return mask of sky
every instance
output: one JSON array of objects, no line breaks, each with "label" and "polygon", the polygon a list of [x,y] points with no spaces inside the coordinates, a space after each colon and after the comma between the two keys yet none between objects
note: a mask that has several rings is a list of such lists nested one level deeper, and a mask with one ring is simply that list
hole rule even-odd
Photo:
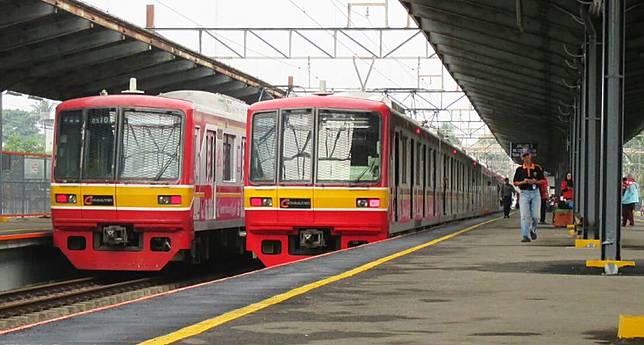
[{"label": "sky", "polygon": [[[348,3],[366,2],[361,0],[192,0],[84,0],[89,4],[136,25],[145,26],[146,5],[151,4],[155,6],[155,27],[234,27],[238,28],[281,27],[313,28],[326,27],[346,27],[349,16],[353,27],[385,27],[386,22],[389,27],[398,28],[416,24],[408,18],[406,11],[398,0],[372,0],[368,2],[387,4],[388,14],[385,21],[385,6],[354,6],[349,14]],[[294,76],[294,85],[315,88],[325,79],[327,88],[360,88],[360,83],[356,68],[360,71],[360,77],[364,79],[372,63],[371,59],[356,59],[355,63],[350,57],[369,55],[362,48],[347,38],[339,38],[337,46],[338,54],[349,58],[343,60],[303,59],[278,59],[268,58],[277,54],[274,50],[251,35],[247,39],[249,56],[259,57],[254,59],[227,59],[235,54],[215,40],[204,35],[202,50],[205,55],[218,57],[223,62],[275,85],[286,85],[289,76]],[[375,60],[366,88],[411,88],[419,86],[430,89],[442,88],[453,91],[459,88],[445,71],[437,58],[416,60],[407,58],[434,53],[423,35],[418,35],[407,44],[393,54],[397,59]],[[160,31],[158,33],[195,51],[199,50],[198,35],[195,31]],[[333,48],[332,33],[326,31],[310,32],[302,31],[316,44],[330,52]],[[414,33],[408,32],[383,33],[383,51],[391,50]],[[315,47],[295,35],[293,39],[293,54],[303,56],[321,54]],[[223,33],[218,31],[214,33],[222,41],[237,51],[242,51],[243,35],[239,32]],[[377,51],[379,36],[374,32],[367,33],[353,32],[352,37],[372,51]],[[261,35],[274,46],[285,52],[288,47],[288,34],[283,31]],[[4,95],[3,107],[28,109],[33,102],[25,97]],[[433,105],[446,105],[456,101],[461,94],[454,93],[441,95],[437,93],[426,96]],[[455,103],[453,107],[465,109],[470,108],[469,100],[464,98]],[[445,120],[450,115],[443,113],[437,116]],[[441,74],[446,75],[441,84]],[[472,117],[467,112],[464,117]]]}]

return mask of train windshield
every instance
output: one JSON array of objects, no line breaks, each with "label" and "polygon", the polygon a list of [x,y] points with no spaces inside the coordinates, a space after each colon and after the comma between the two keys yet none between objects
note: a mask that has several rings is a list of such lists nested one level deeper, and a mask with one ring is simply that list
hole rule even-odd
[{"label": "train windshield", "polygon": [[141,110],[127,109],[123,111],[122,123],[121,146],[119,158],[119,170],[118,179],[123,180],[150,180],[154,181],[165,180],[175,180],[179,177],[181,152],[181,117],[179,113],[172,112],[145,111]]},{"label": "train windshield", "polygon": [[378,180],[380,176],[380,118],[377,113],[367,112],[353,112],[330,110],[320,110],[318,118],[317,169],[317,182],[373,182]]},{"label": "train windshield", "polygon": [[59,114],[57,133],[57,144],[56,157],[54,171],[54,175],[57,180],[68,181],[78,181],[80,177],[80,163],[82,140],[82,124],[83,118],[81,109],[72,111],[64,111]]},{"label": "train windshield", "polygon": [[180,175],[182,115],[179,111],[123,109],[120,114],[118,108],[98,108],[94,109],[67,111],[60,112],[58,121],[56,157],[54,176],[57,181],[98,181],[131,180],[144,181],[177,180]]},{"label": "train windshield", "polygon": [[313,152],[313,139],[314,115],[312,109],[299,109],[295,110],[286,110],[282,112],[282,132],[281,136],[282,140],[281,155],[281,169],[280,181],[289,182],[307,182],[311,180]]},{"label": "train windshield", "polygon": [[277,137],[276,133],[277,125],[277,112],[269,112],[255,114],[252,119],[252,128],[250,154],[250,170],[249,179],[254,182],[275,182],[276,153]]}]

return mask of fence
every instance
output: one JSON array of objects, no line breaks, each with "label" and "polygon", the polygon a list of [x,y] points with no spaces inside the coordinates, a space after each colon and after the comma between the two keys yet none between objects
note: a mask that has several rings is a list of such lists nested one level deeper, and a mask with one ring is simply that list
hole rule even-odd
[{"label": "fence", "polygon": [[50,185],[50,163],[51,159],[50,155],[12,152],[3,151],[0,172],[2,176],[0,187],[0,214],[5,215],[36,215],[50,212],[50,197],[49,193]]}]

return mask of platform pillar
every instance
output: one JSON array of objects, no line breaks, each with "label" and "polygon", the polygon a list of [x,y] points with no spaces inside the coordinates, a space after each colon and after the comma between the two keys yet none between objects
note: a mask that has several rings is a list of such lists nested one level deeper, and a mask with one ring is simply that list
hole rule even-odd
[{"label": "platform pillar", "polygon": [[625,15],[624,0],[606,0],[603,4],[603,71],[604,95],[601,127],[602,125],[601,152],[601,171],[600,175],[602,192],[600,203],[603,213],[600,221],[601,243],[601,257],[603,261],[621,260],[621,239],[620,235],[622,159],[624,80],[624,47]]},{"label": "platform pillar", "polygon": [[601,37],[598,37],[592,18],[585,12],[585,18],[587,33],[587,42],[585,58],[585,72],[584,79],[586,98],[585,120],[586,124],[585,151],[584,157],[585,167],[585,175],[583,187],[585,192],[583,215],[583,226],[582,235],[583,239],[599,239],[599,202],[600,186],[599,175],[600,163],[599,159],[601,132],[601,107],[602,85],[601,81],[602,65],[602,49]]},{"label": "platform pillar", "polygon": [[3,186],[3,130],[3,100],[4,90],[0,89],[0,215],[4,214],[3,213],[3,191],[4,193]]}]

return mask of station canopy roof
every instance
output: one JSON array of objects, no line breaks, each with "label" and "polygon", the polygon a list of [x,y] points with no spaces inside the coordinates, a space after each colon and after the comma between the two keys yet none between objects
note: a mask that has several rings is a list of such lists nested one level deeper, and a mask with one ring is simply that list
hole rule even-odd
[{"label": "station canopy roof", "polygon": [[111,93],[119,93],[128,88],[129,78],[134,77],[138,79],[138,88],[152,95],[167,91],[184,89],[201,90],[225,94],[252,103],[260,99],[269,99],[283,96],[283,92],[267,83],[226,65],[181,46],[155,33],[136,26],[76,0],[0,0],[0,90],[9,90],[52,99],[61,100],[97,94],[104,89]]},{"label": "station canopy roof", "polygon": [[[509,152],[511,142],[537,144],[538,161],[548,168],[554,168],[555,164],[566,159],[566,137],[570,123],[566,114],[570,114],[583,68],[581,57],[585,34],[582,6],[587,6],[591,13],[600,7],[601,1],[550,0],[400,0],[422,30],[449,71],[503,147]],[[639,0],[626,0],[626,55],[624,141],[628,140],[639,133],[644,127],[644,3]],[[593,17],[600,38],[602,33],[600,17]]]}]

